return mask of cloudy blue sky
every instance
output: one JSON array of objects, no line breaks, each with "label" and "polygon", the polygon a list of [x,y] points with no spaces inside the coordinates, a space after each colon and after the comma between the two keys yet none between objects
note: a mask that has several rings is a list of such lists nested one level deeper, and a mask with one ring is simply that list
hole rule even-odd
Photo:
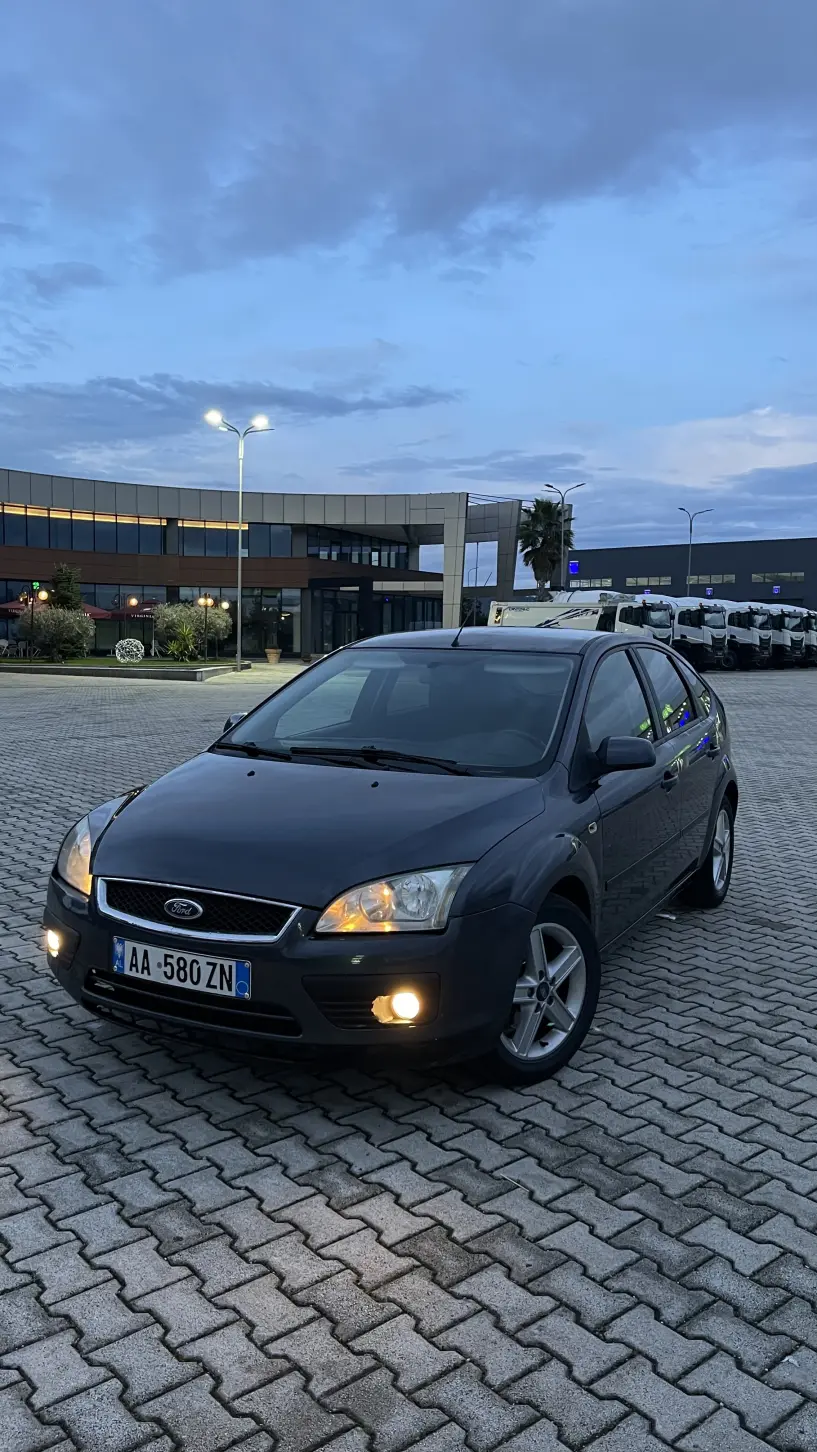
[{"label": "cloudy blue sky", "polygon": [[200,424],[203,409],[217,404],[238,421],[268,410],[277,429],[248,446],[248,486],[294,490],[468,490],[530,497],[543,483],[587,481],[577,513],[577,543],[658,542],[684,533],[677,506],[714,507],[700,538],[817,534],[817,6],[813,0],[274,0],[38,0],[26,6],[2,0],[0,163],[0,464],[21,469],[133,480],[223,484],[234,477],[229,441]]}]

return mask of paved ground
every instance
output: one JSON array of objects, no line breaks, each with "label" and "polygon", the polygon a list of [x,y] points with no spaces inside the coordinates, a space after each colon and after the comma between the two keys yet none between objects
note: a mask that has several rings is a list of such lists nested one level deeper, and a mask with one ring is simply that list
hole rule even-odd
[{"label": "paved ground", "polygon": [[38,922],[47,870],[60,835],[86,807],[164,769],[213,739],[226,714],[258,697],[260,678],[198,685],[0,680],[0,972],[4,981],[0,1034],[0,1234],[9,1250],[0,1267],[0,1450],[158,1449],[415,1452],[504,1452],[797,1449],[817,1449],[817,835],[817,676],[724,678],[744,793],[733,895],[720,914],[657,919],[609,961],[596,1031],[559,1081],[519,1094],[458,1074],[388,1078],[359,1073],[259,1073],[220,1054],[181,1048],[97,1021],[67,1000],[38,953]]}]

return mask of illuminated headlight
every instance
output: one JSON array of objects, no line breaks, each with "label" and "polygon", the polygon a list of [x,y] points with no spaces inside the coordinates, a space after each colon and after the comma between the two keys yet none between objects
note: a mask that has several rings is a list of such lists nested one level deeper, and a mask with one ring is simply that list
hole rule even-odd
[{"label": "illuminated headlight", "polygon": [[61,935],[52,929],[48,929],[46,933],[46,945],[48,954],[55,957],[59,955],[62,944]]},{"label": "illuminated headlight", "polygon": [[316,927],[317,933],[388,933],[402,931],[433,931],[445,927],[456,891],[469,869],[467,865],[420,871],[369,883],[346,892],[334,901],[323,913]]},{"label": "illuminated headlight", "polygon": [[92,882],[90,873],[91,833],[89,820],[86,815],[71,829],[64,840],[57,859],[57,874],[65,882],[85,897],[90,897]]}]

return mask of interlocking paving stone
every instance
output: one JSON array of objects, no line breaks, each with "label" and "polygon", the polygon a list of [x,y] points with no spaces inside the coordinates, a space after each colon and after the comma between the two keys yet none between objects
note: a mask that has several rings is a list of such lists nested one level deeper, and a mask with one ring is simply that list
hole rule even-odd
[{"label": "interlocking paving stone", "polygon": [[[478,1070],[279,1069],[216,1047],[92,1017],[66,997],[41,959],[39,922],[46,877],[57,841],[88,807],[174,765],[215,737],[227,712],[255,702],[267,688],[248,676],[199,688],[169,683],[2,680],[0,786],[10,828],[0,846],[0,1243],[0,1447],[11,1452],[105,1452],[138,1447],[150,1452],[325,1452],[649,1452],[674,1446],[681,1452],[814,1452],[817,1441],[817,911],[810,885],[817,865],[817,747],[801,728],[817,709],[817,672],[728,677],[716,683],[727,700],[743,787],[733,891],[722,911],[654,919],[608,957],[598,1017],[580,1055],[552,1081],[520,1090],[485,1082]],[[15,840],[37,843],[21,860]],[[41,794],[44,761],[53,789]]]}]

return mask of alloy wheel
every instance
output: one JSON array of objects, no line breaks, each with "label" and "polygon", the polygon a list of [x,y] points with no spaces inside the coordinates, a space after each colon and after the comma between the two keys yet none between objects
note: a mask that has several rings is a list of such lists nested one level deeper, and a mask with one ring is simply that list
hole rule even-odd
[{"label": "alloy wheel", "polygon": [[712,868],[714,885],[717,892],[721,892],[725,888],[728,877],[732,851],[732,833],[730,817],[728,811],[722,807],[718,814],[713,842],[712,857]]},{"label": "alloy wheel", "polygon": [[531,931],[527,958],[515,986],[511,1015],[500,1042],[515,1059],[528,1062],[546,1057],[562,1045],[574,1027],[584,1002],[587,986],[587,967],[582,949],[574,935],[560,923],[541,923]]}]

